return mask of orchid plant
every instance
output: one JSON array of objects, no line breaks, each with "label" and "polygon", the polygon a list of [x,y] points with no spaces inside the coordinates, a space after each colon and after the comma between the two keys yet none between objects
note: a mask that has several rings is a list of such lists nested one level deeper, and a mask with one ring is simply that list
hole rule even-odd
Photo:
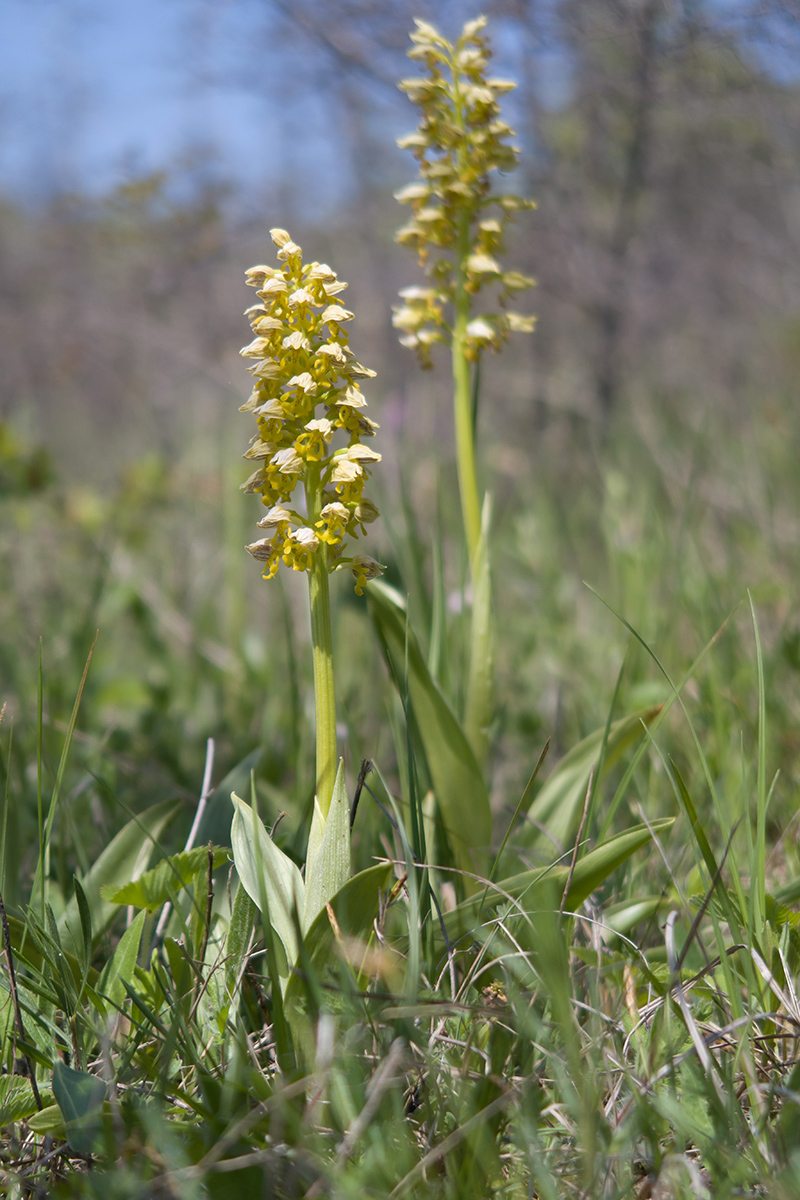
[{"label": "orchid plant", "polygon": [[[449,43],[432,25],[417,19],[409,57],[422,65],[424,73],[398,85],[421,110],[419,128],[398,140],[399,147],[411,150],[418,164],[418,178],[395,194],[398,202],[411,207],[411,219],[396,233],[397,242],[415,251],[429,285],[405,288],[400,294],[403,303],[394,310],[393,324],[402,332],[401,343],[413,349],[424,369],[432,367],[432,348],[438,344],[449,344],[452,364],[456,450],[462,515],[473,593],[471,656],[464,725],[479,765],[485,761],[492,710],[491,590],[489,575],[489,504],[481,494],[476,448],[475,409],[476,380],[471,378],[485,349],[499,350],[511,332],[532,332],[536,319],[507,307],[511,298],[535,284],[530,276],[501,267],[505,227],[517,212],[535,208],[535,202],[492,188],[493,176],[516,167],[519,151],[508,141],[514,132],[500,117],[500,98],[515,87],[514,83],[488,75],[491,53],[485,33],[485,16],[466,23],[456,43]],[[492,291],[496,310],[477,309],[478,296]]]}]

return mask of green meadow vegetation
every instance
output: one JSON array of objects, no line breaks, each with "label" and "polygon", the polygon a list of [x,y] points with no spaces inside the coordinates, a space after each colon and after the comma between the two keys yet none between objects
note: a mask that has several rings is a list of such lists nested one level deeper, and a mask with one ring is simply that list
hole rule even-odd
[{"label": "green meadow vegetation", "polygon": [[511,1197],[523,1199],[794,1197],[800,1194],[800,832],[797,821],[800,684],[798,414],[791,385],[800,357],[786,329],[747,421],[679,395],[664,401],[652,377],[612,406],[610,371],[600,372],[598,424],[575,410],[541,454],[496,395],[502,381],[515,389],[541,300],[514,256],[539,217],[530,198],[512,191],[518,157],[504,113],[513,84],[494,76],[487,22],[477,18],[451,44],[426,22],[415,23],[406,91],[419,125],[399,144],[413,153],[415,177],[396,194],[407,282],[393,308],[405,377],[438,379],[437,441],[393,428],[356,299],[347,308],[348,237],[275,227],[245,277],[253,303],[237,327],[246,344],[212,454],[203,428],[173,451],[137,451],[99,488],[62,476],[57,456],[10,420],[0,425],[3,589],[0,593],[0,1046],[0,1187],[5,1195],[122,1198]]}]

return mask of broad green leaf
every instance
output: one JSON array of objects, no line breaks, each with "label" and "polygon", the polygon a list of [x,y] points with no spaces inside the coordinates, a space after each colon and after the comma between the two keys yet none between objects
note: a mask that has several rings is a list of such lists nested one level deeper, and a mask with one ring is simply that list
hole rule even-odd
[{"label": "broad green leaf", "polygon": [[57,1059],[53,1071],[53,1093],[64,1119],[67,1140],[74,1151],[79,1154],[87,1155],[95,1153],[98,1136],[102,1130],[103,1103],[106,1096],[106,1083],[101,1079],[83,1072],[75,1071]]},{"label": "broad green leaf", "polygon": [[122,935],[111,957],[107,962],[96,985],[97,992],[105,995],[115,1006],[121,1006],[126,995],[125,982],[132,983],[142,932],[147,914],[143,909],[136,916],[131,924]]},{"label": "broad green leaf", "polygon": [[[10,1123],[26,1119],[37,1112],[37,1105],[34,1097],[31,1083],[28,1078],[18,1075],[2,1075],[0,1079],[0,1128]],[[49,1092],[43,1098],[49,1099]]]},{"label": "broad green leaf", "polygon": [[[117,914],[117,907],[102,897],[101,890],[104,886],[120,887],[126,882],[137,879],[146,870],[154,848],[154,840],[158,839],[166,825],[180,809],[180,801],[165,801],[152,807],[126,824],[102,853],[81,882],[91,917],[93,937],[95,944]],[[80,952],[80,918],[75,897],[67,905],[59,924],[63,941],[70,950]]]},{"label": "broad green leaf", "polygon": [[268,834],[263,824],[250,807],[232,792],[235,810],[231,831],[231,841],[235,866],[241,882],[266,919],[268,917],[284,948],[289,966],[296,962],[298,949],[297,932],[294,913],[302,914],[305,906],[305,888],[301,874],[295,863],[277,847]]},{"label": "broad green leaf", "polygon": [[449,705],[430,675],[413,633],[407,627],[405,608],[401,598],[394,590],[374,580],[367,589],[371,615],[382,645],[387,662],[398,690],[403,695],[407,644],[408,682],[410,701],[423,744],[433,786],[442,820],[457,863],[465,871],[485,873],[492,834],[492,821],[488,792],[475,756],[461,727]]},{"label": "broad green leaf", "polygon": [[[202,846],[189,851],[185,851],[163,859],[157,866],[146,872],[134,881],[126,883],[121,887],[105,884],[101,889],[101,896],[114,905],[130,905],[153,912],[163,906],[172,895],[191,884],[198,870],[207,867],[209,848]],[[228,852],[226,848],[214,847],[214,865],[215,869],[228,860]]]},{"label": "broad green leaf", "polygon": [[473,594],[470,633],[470,659],[464,721],[464,732],[473,750],[477,764],[483,769],[487,755],[489,731],[493,716],[494,665],[490,553],[491,539],[491,503],[488,494],[484,500],[481,532],[472,573]]},{"label": "broad green leaf", "polygon": [[640,898],[636,900],[628,900],[604,909],[602,916],[603,924],[618,934],[627,935],[640,922],[650,920],[665,903],[665,898],[662,894]]},{"label": "broad green leaf", "polygon": [[[552,866],[523,872],[492,885],[483,895],[470,897],[443,918],[449,935],[454,938],[468,932],[483,911],[490,910],[511,898],[519,901],[522,909],[532,908],[544,902],[554,891],[561,895],[569,876],[569,866],[558,864]],[[653,822],[650,826],[640,825],[613,837],[578,860],[575,866],[565,900],[565,910],[576,909],[605,879],[634,853],[651,841],[651,832],[660,833],[673,826],[674,818],[664,818]]]},{"label": "broad green leaf", "polygon": [[[552,839],[566,849],[571,843],[579,826],[592,766],[597,764],[606,732],[604,727],[595,731],[572,748],[554,769],[528,810],[528,821],[517,832],[518,839],[526,846]],[[619,759],[626,749],[643,735],[645,726],[651,724],[663,706],[657,705],[636,712],[613,723],[610,729],[601,774],[595,781],[595,788]]]},{"label": "broad green leaf", "polygon": [[[329,810],[318,851],[312,859],[310,852],[306,865],[306,890],[303,923],[304,932],[308,930],[325,905],[346,883],[350,876],[350,815],[343,760],[340,759]],[[319,808],[315,799],[315,809]]]},{"label": "broad green leaf", "polygon": [[[380,892],[387,886],[391,871],[390,864],[380,863],[353,876],[329,901],[335,917],[339,932],[344,936],[367,938],[371,932],[373,921],[377,911]],[[309,962],[317,969],[324,967],[335,954],[334,949],[336,937],[326,906],[314,920],[304,937],[304,943]],[[296,975],[292,975],[287,989],[286,1004],[302,995],[303,984]]]}]

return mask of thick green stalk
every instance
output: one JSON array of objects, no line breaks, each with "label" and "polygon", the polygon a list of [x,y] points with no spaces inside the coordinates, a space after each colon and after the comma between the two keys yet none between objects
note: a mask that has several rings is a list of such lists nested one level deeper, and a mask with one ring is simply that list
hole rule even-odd
[{"label": "thick green stalk", "polygon": [[[314,554],[308,577],[309,581],[316,724],[316,794],[323,816],[327,817],[331,802],[336,772],[336,724],[332,629],[326,544],[321,543]],[[305,489],[308,515],[312,524],[319,520],[322,502],[319,464],[308,463],[305,474]]]},{"label": "thick green stalk", "polygon": [[[455,310],[451,341],[452,363],[454,386],[454,411],[458,473],[463,519],[471,572],[474,573],[481,530],[481,504],[478,488],[469,365],[466,356],[466,331],[470,315],[470,296],[466,289],[467,277],[466,265],[470,250],[470,210],[466,207],[459,212],[456,249]],[[457,67],[453,66],[455,120],[458,127],[464,130],[464,118]],[[462,143],[458,150],[459,164],[463,171],[466,164],[466,146]]]},{"label": "thick green stalk", "polygon": [[454,386],[454,412],[458,474],[464,527],[471,570],[474,571],[481,529],[481,505],[478,488],[469,368],[466,356],[466,330],[469,319],[470,298],[465,288],[465,264],[469,249],[468,213],[463,213],[460,220],[454,324],[452,334],[452,363]]}]

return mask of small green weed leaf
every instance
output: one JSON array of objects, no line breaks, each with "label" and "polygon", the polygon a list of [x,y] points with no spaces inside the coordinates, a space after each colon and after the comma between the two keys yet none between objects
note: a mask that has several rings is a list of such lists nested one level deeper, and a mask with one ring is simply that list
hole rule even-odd
[{"label": "small green weed leaf", "polygon": [[[100,892],[103,887],[120,887],[128,881],[137,879],[146,869],[154,847],[154,839],[158,839],[165,826],[180,809],[180,802],[165,801],[152,807],[125,825],[102,853],[81,882],[91,915],[93,940],[97,941],[117,914],[117,906],[106,900]],[[67,905],[59,924],[64,943],[71,951],[79,948],[76,935],[81,923],[75,897]]]},{"label": "small green weed leaf", "polygon": [[[529,821],[518,830],[517,836],[527,847],[547,838],[544,829],[559,846],[567,847],[577,832],[582,813],[592,765],[597,764],[601,754],[606,730],[602,726],[572,748],[554,769],[544,784],[528,810]],[[662,706],[656,705],[631,714],[613,723],[610,728],[601,773],[594,783],[596,788],[627,748],[643,735],[645,727],[656,718]]]},{"label": "small green weed leaf", "polygon": [[[208,848],[201,846],[190,851],[179,853],[164,859],[155,867],[143,874],[137,879],[121,886],[106,885],[101,888],[101,894],[104,899],[115,905],[130,905],[153,912],[163,906],[172,895],[191,884],[198,870],[208,866]],[[214,865],[215,869],[228,860],[228,850],[220,847],[214,847]]]},{"label": "small green weed leaf", "polygon": [[282,943],[290,966],[297,961],[298,944],[294,913],[302,914],[305,904],[305,888],[301,874],[295,863],[277,847],[252,809],[233,792],[232,797],[235,809],[231,832],[231,839],[234,861],[240,880],[248,894],[269,921]]},{"label": "small green weed leaf", "polygon": [[188,995],[191,991],[195,982],[195,975],[189,960],[186,948],[171,937],[167,936],[164,940],[164,950],[169,966],[175,996],[180,999]]},{"label": "small green weed leaf", "polygon": [[492,833],[492,820],[488,792],[478,763],[461,726],[430,674],[413,633],[407,627],[405,607],[399,594],[384,584],[372,580],[367,590],[371,616],[382,645],[386,660],[398,691],[403,695],[407,644],[408,656],[408,686],[411,706],[422,740],[433,786],[444,826],[457,863],[463,870],[485,872]]},{"label": "small green weed leaf", "polygon": [[115,1006],[120,1006],[126,997],[125,982],[130,983],[133,979],[146,912],[142,910],[136,916],[131,924],[122,935],[111,957],[107,962],[99,978],[96,990],[107,997]]},{"label": "small green weed leaf", "polygon": [[326,904],[346,883],[350,876],[350,814],[343,760],[340,759],[331,802],[319,849],[313,859],[309,856],[306,866],[306,890],[303,929],[307,931]]},{"label": "small green weed leaf", "polygon": [[59,1104],[52,1104],[45,1107],[40,1111],[35,1113],[27,1119],[28,1126],[35,1134],[51,1134],[60,1139],[66,1139],[66,1126]]},{"label": "small green weed leaf", "polygon": [[0,1128],[10,1123],[26,1119],[38,1111],[30,1080],[20,1075],[5,1075],[0,1078]]},{"label": "small green weed leaf", "polygon": [[102,1079],[83,1072],[75,1071],[57,1059],[53,1072],[53,1093],[63,1116],[67,1139],[71,1148],[78,1154],[89,1155],[95,1151],[98,1137],[102,1130],[103,1103],[106,1097],[106,1085]]}]

